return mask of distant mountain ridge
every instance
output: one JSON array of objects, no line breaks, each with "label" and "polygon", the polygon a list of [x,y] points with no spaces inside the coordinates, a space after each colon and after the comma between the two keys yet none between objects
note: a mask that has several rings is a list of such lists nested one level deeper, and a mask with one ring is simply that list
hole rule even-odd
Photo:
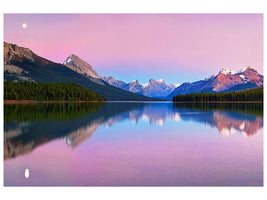
[{"label": "distant mountain ridge", "polygon": [[50,61],[37,55],[27,48],[17,46],[17,45],[4,42],[4,80],[17,81],[23,81],[46,82],[54,83],[57,82],[73,82],[83,86],[105,97],[109,101],[152,101],[157,99],[155,99],[140,95],[120,89],[110,85],[100,78],[101,84],[98,84],[64,65]]},{"label": "distant mountain ridge", "polygon": [[222,68],[217,75],[212,76],[209,78],[191,83],[184,83],[175,89],[171,94],[166,97],[167,100],[172,100],[172,97],[176,95],[183,94],[197,93],[204,92],[211,92],[209,93],[218,92],[223,92],[240,91],[242,90],[258,88],[263,86],[263,75],[259,74],[256,70],[248,66],[238,72],[225,68]]},{"label": "distant mountain ridge", "polygon": [[105,82],[113,86],[127,91],[146,96],[154,98],[164,98],[172,92],[176,87],[180,85],[181,84],[166,84],[163,79],[158,80],[150,79],[147,83],[143,84],[140,84],[138,80],[135,80],[128,83],[118,80],[110,76],[100,77],[102,76],[98,75],[91,65],[77,56],[73,54],[71,54],[63,63],[64,65],[89,79],[94,82],[105,86]]},{"label": "distant mountain ridge", "polygon": [[122,82],[124,81],[117,80],[114,78],[110,76],[105,76],[104,79],[109,84],[119,88],[139,94],[141,94],[149,97],[162,98],[166,97],[169,94],[177,87],[181,84],[177,83],[179,84],[168,84],[162,79],[158,80],[150,79],[147,83],[143,84],[140,84],[138,80],[134,80],[128,83]]},{"label": "distant mountain ridge", "polygon": [[150,79],[146,84],[140,84],[138,80],[135,80],[128,83],[117,80],[110,76],[102,77],[93,69],[93,67],[77,56],[72,54],[65,60],[63,64],[55,63],[39,56],[33,53],[30,49],[4,42],[4,79],[12,81],[23,81],[46,82],[74,82],[86,87],[91,90],[106,97],[109,100],[129,101],[142,100],[146,101],[153,100],[157,100],[149,98],[150,97],[171,100],[174,95],[194,93],[205,92],[225,92],[238,91],[256,88],[263,86],[263,75],[259,74],[256,70],[250,67],[246,67],[238,72],[225,68],[219,71],[219,73],[209,78],[191,83],[175,84],[168,84],[162,79],[158,80]]}]

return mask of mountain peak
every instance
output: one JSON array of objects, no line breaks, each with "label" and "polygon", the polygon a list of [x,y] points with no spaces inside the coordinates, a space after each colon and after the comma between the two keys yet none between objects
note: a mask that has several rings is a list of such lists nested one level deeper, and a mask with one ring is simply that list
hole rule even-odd
[{"label": "mountain peak", "polygon": [[166,99],[171,100],[173,96],[180,94],[185,94],[205,92],[211,93],[216,92],[221,92],[240,91],[248,89],[256,88],[264,86],[263,85],[263,79],[264,79],[263,75],[259,74],[256,70],[248,66],[242,70],[236,73],[236,72],[225,67],[220,70],[219,74],[210,77],[203,80],[192,82],[194,83],[184,83],[173,91],[170,95],[166,97]]},{"label": "mountain peak", "polygon": [[138,80],[134,80],[128,83],[139,84],[139,81]]},{"label": "mountain peak", "polygon": [[12,62],[17,59],[18,59],[18,57],[22,58],[26,58],[32,61],[34,61],[34,54],[30,49],[23,47],[17,46],[19,45],[4,42],[4,64],[8,64]]},{"label": "mountain peak", "polygon": [[87,77],[98,78],[98,79],[102,79],[102,77],[98,75],[94,69],[93,69],[91,65],[77,56],[73,54],[71,54],[71,55],[67,57],[67,59],[62,63],[71,69]]},{"label": "mountain peak", "polygon": [[73,54],[72,54],[69,56],[68,57],[66,60],[66,61],[63,62],[64,65],[66,65],[72,61],[73,61]]},{"label": "mountain peak", "polygon": [[256,70],[249,66],[248,66],[244,68],[240,71],[240,73],[245,72],[252,71],[258,73]]},{"label": "mountain peak", "polygon": [[74,63],[74,60],[80,60],[78,59],[83,60],[77,56],[78,55],[72,54],[71,55],[67,57],[67,59],[62,63],[65,65],[70,64],[70,66],[73,61]]},{"label": "mountain peak", "polygon": [[145,87],[149,86],[150,82],[149,80],[148,82],[147,82],[141,85],[144,87]]},{"label": "mountain peak", "polygon": [[179,87],[181,84],[182,83],[174,83],[173,86],[174,84],[175,88]]},{"label": "mountain peak", "polygon": [[159,82],[164,83],[164,79],[161,79],[157,80],[157,82]]},{"label": "mountain peak", "polygon": [[225,67],[224,67],[220,70],[219,74],[232,75],[236,73],[234,70],[229,69]]},{"label": "mountain peak", "polygon": [[252,68],[250,66],[246,66],[246,67],[239,71],[242,72],[247,71],[245,70]]},{"label": "mountain peak", "polygon": [[114,80],[116,80],[111,76],[108,75],[103,77],[105,81]]},{"label": "mountain peak", "polygon": [[144,84],[141,85],[144,87],[146,87],[153,83],[160,82],[165,83],[163,79],[157,80],[157,81],[153,79],[150,79],[149,81]]}]

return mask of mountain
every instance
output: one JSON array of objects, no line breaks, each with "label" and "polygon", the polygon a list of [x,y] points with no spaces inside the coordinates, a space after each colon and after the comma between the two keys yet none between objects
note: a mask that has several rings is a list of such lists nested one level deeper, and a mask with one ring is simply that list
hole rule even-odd
[{"label": "mountain", "polygon": [[162,79],[158,80],[150,79],[147,83],[143,84],[140,84],[138,80],[134,80],[128,83],[126,83],[122,81],[117,80],[114,78],[110,76],[105,76],[104,79],[105,81],[114,86],[125,90],[150,97],[159,98],[163,98],[170,94],[174,89],[180,85],[181,84],[166,84],[164,80]]},{"label": "mountain", "polygon": [[263,86],[263,75],[259,74],[256,70],[250,67],[246,67],[238,72],[225,68],[222,68],[217,75],[212,76],[209,78],[191,83],[186,82],[181,85],[174,90],[171,94],[166,97],[167,100],[172,100],[173,96],[181,94],[185,94],[205,92],[213,93],[214,92],[225,92],[238,91],[257,88]]},{"label": "mountain", "polygon": [[105,97],[109,101],[143,101],[158,100],[144,96],[133,93],[114,87],[110,85],[104,81],[102,85],[94,82],[79,73],[76,72],[64,65],[50,61],[35,54],[29,49],[12,44],[4,42],[4,79],[12,81],[20,81],[27,80],[25,81],[44,82],[73,82],[83,86]]},{"label": "mountain", "polygon": [[154,97],[158,97],[163,98],[170,94],[173,90],[181,84],[177,83],[179,84],[168,84],[162,79],[158,80],[150,79],[149,82],[146,83],[142,85],[144,89],[144,91],[143,95]]},{"label": "mountain", "polygon": [[121,88],[127,85],[128,84],[122,81],[117,80],[114,78],[110,76],[106,76],[105,75],[104,80],[111,85],[116,87]]},{"label": "mountain", "polygon": [[83,75],[92,81],[97,83],[100,84],[105,85],[105,84],[102,77],[98,75],[96,71],[94,70],[92,66],[77,56],[73,54],[72,54],[63,62],[63,66],[64,65],[76,72]]},{"label": "mountain", "polygon": [[134,80],[130,82],[125,86],[127,87],[123,88],[122,89],[136,93],[140,94],[144,93],[143,89],[144,89],[141,84],[140,84],[138,80]]}]

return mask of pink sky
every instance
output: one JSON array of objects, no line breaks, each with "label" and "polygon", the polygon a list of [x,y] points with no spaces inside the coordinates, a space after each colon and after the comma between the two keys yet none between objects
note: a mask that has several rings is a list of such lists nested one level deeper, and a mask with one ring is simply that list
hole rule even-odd
[{"label": "pink sky", "polygon": [[[252,184],[258,184],[262,181],[263,169],[263,129],[259,130],[257,133],[247,140],[240,134],[231,135],[225,138],[211,128],[204,125],[200,126],[194,123],[186,124],[178,124],[188,128],[178,129],[176,125],[161,129],[155,127],[143,130],[142,127],[123,128],[124,125],[118,125],[96,131],[90,139],[73,149],[69,148],[63,139],[58,139],[40,146],[27,155],[19,156],[14,159],[5,160],[4,165],[4,185],[77,185],[135,185],[139,186],[146,185],[203,185],[201,186],[222,184],[226,185],[237,184],[241,185]],[[30,175],[29,179],[25,179],[24,172],[27,167],[30,171]]]},{"label": "pink sky", "polygon": [[[37,54],[50,60],[61,63],[71,54],[75,54],[89,63],[102,76],[109,75],[126,82],[137,79],[143,84],[151,78],[158,79],[164,78],[166,82],[178,83],[187,81],[191,82],[206,78],[217,73],[223,67],[227,67],[237,71],[249,65],[263,74],[263,14],[257,14],[69,14],[65,15],[59,14],[4,14],[4,41],[30,48]],[[28,29],[22,29],[22,23],[28,23]]]}]

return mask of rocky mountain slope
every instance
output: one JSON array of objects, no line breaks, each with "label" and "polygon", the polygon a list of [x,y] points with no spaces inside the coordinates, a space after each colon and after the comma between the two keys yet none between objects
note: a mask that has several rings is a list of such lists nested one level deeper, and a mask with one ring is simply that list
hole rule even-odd
[{"label": "rocky mountain slope", "polygon": [[175,89],[171,94],[166,97],[166,99],[171,100],[173,96],[181,94],[185,94],[205,92],[222,92],[239,91],[243,90],[256,88],[264,86],[263,85],[263,75],[259,74],[256,70],[250,67],[246,67],[238,72],[235,72],[231,70],[226,68],[222,68],[218,74],[204,80],[197,81],[192,83],[184,83]]},{"label": "rocky mountain slope", "polygon": [[110,101],[140,101],[138,100],[145,101],[155,100],[148,97],[123,90],[112,86],[101,79],[103,84],[98,84],[94,82],[77,72],[64,65],[50,61],[35,54],[29,49],[12,44],[4,42],[4,80],[16,81],[29,80],[37,82],[73,82],[83,86],[105,97]]},{"label": "rocky mountain slope", "polygon": [[163,79],[161,79],[157,81],[151,78],[148,82],[144,84],[140,84],[138,80],[135,80],[128,83],[118,80],[110,76],[106,76],[103,78],[99,75],[97,73],[90,64],[89,64],[77,56],[73,54],[71,54],[63,63],[64,65],[91,80],[92,81],[102,85],[105,85],[105,81],[109,84],[118,88],[138,94],[143,95],[150,97],[160,98],[164,98],[171,93],[174,89],[180,85],[181,84],[166,84]]},{"label": "rocky mountain slope", "polygon": [[140,84],[138,80],[135,80],[128,83],[126,83],[122,81],[117,80],[114,78],[110,76],[105,76],[104,79],[107,82],[111,85],[129,91],[139,94],[141,94],[149,97],[162,98],[166,97],[169,94],[177,87],[181,84],[168,84],[162,79],[158,80],[150,79],[147,83],[143,84]]},{"label": "rocky mountain slope", "polygon": [[63,62],[63,66],[64,65],[76,72],[83,75],[92,81],[97,83],[100,84],[105,85],[104,81],[103,83],[103,78],[97,74],[97,73],[89,63],[88,65],[88,63],[77,56],[73,54],[72,54]]}]

